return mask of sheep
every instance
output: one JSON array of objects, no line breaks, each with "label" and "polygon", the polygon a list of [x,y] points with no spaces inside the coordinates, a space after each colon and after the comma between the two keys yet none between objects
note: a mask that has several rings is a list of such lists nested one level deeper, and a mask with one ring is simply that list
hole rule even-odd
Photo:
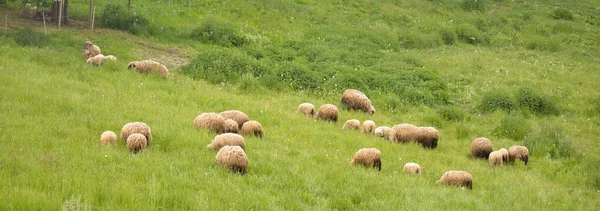
[{"label": "sheep", "polygon": [[482,137],[480,137],[473,140],[471,146],[471,153],[474,158],[483,158],[488,159],[489,155],[493,150],[493,146],[490,140],[486,138]]},{"label": "sheep", "polygon": [[219,134],[223,133],[225,130],[225,118],[219,114],[217,114],[213,112],[207,112],[201,114],[195,118],[193,123],[195,128],[199,130],[201,128],[203,128],[216,133]]},{"label": "sheep", "polygon": [[152,135],[151,130],[144,122],[130,122],[123,126],[122,130],[121,131],[121,137],[123,141],[127,142],[128,137],[132,134],[135,133],[139,133],[145,136],[148,145],[149,145],[152,139]]},{"label": "sheep", "polygon": [[100,141],[102,145],[116,145],[117,135],[112,131],[106,131],[102,133],[100,137]]},{"label": "sheep", "polygon": [[362,126],[361,132],[364,133],[369,134],[373,134],[376,127],[376,125],[374,121],[370,120],[365,120]]},{"label": "sheep", "polygon": [[169,71],[166,67],[166,66],[162,64],[152,60],[143,60],[141,61],[134,61],[129,63],[127,68],[130,70],[133,70],[137,72],[145,74],[157,72],[158,73],[164,78],[166,78]]},{"label": "sheep", "polygon": [[403,171],[407,173],[412,174],[420,175],[421,173],[421,167],[416,163],[406,163],[403,168]]},{"label": "sheep", "polygon": [[235,120],[230,119],[226,119],[224,122],[224,132],[227,133],[238,133],[239,127]]},{"label": "sheep", "polygon": [[501,152],[499,151],[494,151],[490,153],[488,159],[489,164],[493,167],[496,166],[503,166],[503,156]]},{"label": "sheep", "polygon": [[382,126],[375,128],[374,133],[376,136],[381,137],[388,138],[390,133],[392,129],[391,127],[385,126]]},{"label": "sheep", "polygon": [[91,58],[97,55],[101,54],[101,51],[99,47],[100,46],[94,45],[90,40],[86,41],[82,48],[84,53],[84,60],[86,61]]},{"label": "sheep", "polygon": [[523,161],[525,165],[527,165],[529,156],[528,148],[524,146],[515,146],[517,145],[509,147],[508,152],[509,157],[508,161],[510,162],[514,162],[516,160],[514,159],[519,159]]},{"label": "sheep", "polygon": [[343,92],[341,100],[341,104],[345,106],[347,110],[360,110],[367,113],[371,114],[371,115],[375,113],[375,109],[372,104],[368,97],[363,93],[360,91],[353,89],[348,89]]},{"label": "sheep", "polygon": [[315,107],[313,104],[309,103],[301,103],[298,107],[296,113],[301,113],[308,117],[312,117],[311,118],[315,116]]},{"label": "sheep", "polygon": [[241,129],[240,132],[243,135],[254,135],[260,138],[263,138],[263,131],[262,126],[258,121],[250,120],[252,121],[248,121],[243,124]]},{"label": "sheep", "polygon": [[413,140],[416,140],[418,135],[419,135],[420,129],[414,125],[410,124],[402,123],[404,124],[399,124],[392,127],[393,132],[393,136],[391,139],[392,142],[398,143],[398,142],[402,143],[406,143]]},{"label": "sheep", "polygon": [[504,149],[506,148],[502,148],[498,150],[502,155],[502,159],[505,164],[506,161],[507,163],[509,159],[509,155],[508,150]]},{"label": "sheep", "polygon": [[350,165],[354,165],[358,164],[362,165],[366,167],[371,167],[378,168],[379,171],[381,171],[381,153],[378,149],[374,148],[362,148],[355,153],[354,158],[350,161]]},{"label": "sheep", "polygon": [[220,148],[215,157],[217,163],[224,167],[232,170],[237,173],[238,172],[243,175],[247,174],[246,173],[246,169],[248,164],[248,159],[246,154],[243,149],[239,146],[231,146],[227,145]]},{"label": "sheep", "polygon": [[323,104],[319,109],[319,110],[316,115],[318,120],[319,119],[326,121],[337,122],[338,118],[338,110],[337,106],[330,104]]},{"label": "sheep", "polygon": [[135,154],[147,147],[148,143],[145,135],[138,133],[134,133],[130,135],[129,135],[126,142],[127,142],[127,147],[129,151],[134,153]]},{"label": "sheep", "polygon": [[442,176],[436,183],[438,183],[442,185],[454,185],[461,186],[465,187],[469,189],[472,189],[473,184],[473,180],[471,174],[466,171],[446,171]]},{"label": "sheep", "polygon": [[87,63],[92,64],[97,66],[102,64],[104,61],[108,59],[109,60],[115,61],[117,60],[115,56],[111,55],[105,56],[101,54],[99,54],[95,56],[86,60]]},{"label": "sheep", "polygon": [[218,150],[224,146],[228,145],[231,146],[239,146],[243,149],[245,149],[245,140],[241,135],[233,133],[222,133],[224,134],[216,135],[215,137],[207,147],[209,149]]},{"label": "sheep", "polygon": [[360,121],[356,119],[351,119],[346,121],[342,128],[343,129],[357,130],[360,129]]},{"label": "sheep", "polygon": [[246,122],[249,121],[249,117],[244,112],[237,110],[227,110],[229,111],[224,111],[219,114],[224,117],[226,119],[230,119],[234,120],[237,124],[238,125],[238,129],[241,129],[242,125]]},{"label": "sheep", "polygon": [[419,143],[425,148],[430,148],[434,149],[437,148],[439,136],[439,134],[438,130],[432,127],[419,127],[419,131],[416,140]]}]

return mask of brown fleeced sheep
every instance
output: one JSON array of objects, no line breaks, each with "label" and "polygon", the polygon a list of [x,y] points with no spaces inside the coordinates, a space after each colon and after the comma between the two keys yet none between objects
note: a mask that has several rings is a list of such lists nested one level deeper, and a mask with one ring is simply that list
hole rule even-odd
[{"label": "brown fleeced sheep", "polygon": [[234,120],[237,124],[238,125],[238,129],[241,129],[242,125],[246,122],[249,121],[249,116],[244,113],[244,112],[237,110],[227,110],[229,111],[224,111],[219,114],[224,117],[226,119],[230,119]]},{"label": "brown fleeced sheep", "polygon": [[381,171],[381,153],[378,149],[374,148],[362,148],[356,152],[353,158],[350,162],[350,165],[358,165],[356,164],[362,165],[366,167],[371,167],[378,168],[379,171]]},{"label": "brown fleeced sheep", "polygon": [[503,160],[504,164],[506,161],[507,163],[509,159],[509,155],[508,150],[504,149],[506,148],[502,148],[498,150],[502,155]]},{"label": "brown fleeced sheep", "polygon": [[372,103],[369,99],[365,94],[358,90],[352,89],[348,89],[343,92],[341,100],[341,104],[345,106],[347,110],[360,110],[367,113],[371,114],[375,114],[375,109],[372,104]]},{"label": "brown fleeced sheep", "polygon": [[245,176],[248,163],[248,159],[246,154],[244,150],[239,146],[224,146],[220,148],[216,156],[216,162],[222,166],[226,168],[230,169],[237,173],[238,172]]},{"label": "brown fleeced sheep", "polygon": [[127,65],[129,70],[133,70],[139,73],[147,74],[152,73],[158,73],[164,78],[166,78],[169,71],[166,67],[166,66],[162,64],[152,60],[144,60],[140,61],[135,61],[131,62]]},{"label": "brown fleeced sheep", "polygon": [[148,143],[146,138],[147,137],[142,134],[138,133],[134,133],[130,135],[129,135],[126,142],[127,142],[127,147],[130,152],[137,153],[146,148]]},{"label": "brown fleeced sheep", "polygon": [[508,148],[509,162],[513,162],[517,159],[519,159],[523,161],[525,165],[527,165],[529,156],[528,148],[524,146],[512,146]]},{"label": "brown fleeced sheep", "polygon": [[101,50],[100,50],[99,46],[95,45],[90,41],[86,41],[83,46],[82,48],[84,53],[84,60],[86,61],[91,58],[99,54],[101,54]]},{"label": "brown fleeced sheep", "polygon": [[315,115],[315,107],[313,104],[309,103],[301,103],[298,107],[296,113],[300,113],[305,115],[305,116],[313,118]]},{"label": "brown fleeced sheep", "polygon": [[483,158],[488,159],[489,154],[493,151],[493,146],[490,140],[486,138],[482,137],[480,137],[473,140],[471,146],[471,153],[474,158]]},{"label": "brown fleeced sheep", "polygon": [[254,135],[262,139],[264,134],[262,126],[258,121],[251,120],[246,122],[242,125],[241,131],[240,129],[239,133],[243,135]]},{"label": "brown fleeced sheep", "polygon": [[403,171],[407,173],[412,174],[420,175],[421,173],[421,168],[418,164],[414,163],[406,163],[403,168]]},{"label": "brown fleeced sheep", "polygon": [[224,133],[238,133],[239,127],[236,121],[235,121],[231,119],[226,119],[224,122]]},{"label": "brown fleeced sheep", "polygon": [[319,109],[319,110],[316,115],[318,119],[326,121],[337,122],[338,118],[338,114],[339,112],[337,106],[330,104],[323,104]]},{"label": "brown fleeced sheep", "polygon": [[356,119],[350,119],[345,122],[342,128],[343,129],[356,130],[360,129],[360,121]]},{"label": "brown fleeced sheep", "polygon": [[438,130],[432,127],[419,127],[419,131],[416,140],[419,143],[425,148],[430,148],[434,149],[436,148],[438,144],[439,134]]},{"label": "brown fleeced sheep", "polygon": [[376,125],[374,121],[370,120],[366,120],[365,122],[364,120],[361,130],[362,133],[370,134],[373,134],[376,127]]},{"label": "brown fleeced sheep", "polygon": [[438,183],[444,185],[455,185],[465,187],[469,189],[472,189],[473,183],[473,179],[471,175],[471,174],[465,171],[446,171],[442,176],[437,182]]},{"label": "brown fleeced sheep", "polygon": [[100,139],[101,145],[116,145],[117,135],[112,131],[106,131],[101,134]]},{"label": "brown fleeced sheep", "polygon": [[233,133],[222,133],[224,134],[216,135],[215,137],[207,147],[209,149],[218,150],[224,146],[239,146],[243,149],[245,149],[245,140],[241,135]]},{"label": "brown fleeced sheep", "polygon": [[124,142],[126,142],[129,136],[134,133],[139,133],[145,136],[147,141],[148,146],[149,145],[152,139],[152,135],[151,130],[144,122],[131,122],[123,126],[121,133],[121,137]]},{"label": "brown fleeced sheep", "polygon": [[392,129],[391,127],[385,126],[379,126],[381,127],[377,127],[374,131],[374,134],[379,137],[381,137],[388,138],[390,133]]},{"label": "brown fleeced sheep", "polygon": [[203,128],[216,133],[219,134],[224,132],[225,130],[225,118],[219,114],[217,114],[213,112],[207,112],[201,114],[195,118],[193,123],[195,128],[198,129]]},{"label": "brown fleeced sheep", "polygon": [[493,167],[496,166],[503,166],[503,156],[501,152],[499,151],[494,151],[490,153],[488,159],[489,164]]},{"label": "brown fleeced sheep", "polygon": [[419,134],[420,130],[419,128],[411,124],[407,124],[403,123],[404,124],[399,124],[392,127],[393,133],[393,142],[408,143],[408,142],[416,140]]}]

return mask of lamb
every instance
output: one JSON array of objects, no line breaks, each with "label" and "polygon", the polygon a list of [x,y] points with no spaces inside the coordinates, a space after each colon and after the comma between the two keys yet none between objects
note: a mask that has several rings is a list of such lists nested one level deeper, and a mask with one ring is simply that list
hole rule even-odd
[{"label": "lamb", "polygon": [[364,133],[369,134],[373,134],[376,127],[376,124],[371,120],[365,120],[362,126],[361,132]]},{"label": "lamb", "polygon": [[129,63],[128,65],[128,69],[133,70],[137,72],[145,74],[154,73],[158,73],[164,78],[166,78],[169,71],[166,67],[166,66],[155,61],[151,60],[143,60],[141,61],[134,61]]},{"label": "lamb", "polygon": [[145,135],[138,133],[134,133],[130,135],[129,135],[126,142],[127,142],[127,147],[129,151],[134,153],[135,154],[147,147],[148,143]]},{"label": "lamb", "polygon": [[420,175],[421,173],[421,167],[416,163],[406,163],[403,168],[403,171],[407,173],[412,174]]},{"label": "lamb", "polygon": [[87,59],[87,61],[85,61],[89,64],[92,64],[97,66],[102,64],[104,61],[108,59],[109,60],[115,61],[117,60],[115,56],[111,55],[105,56],[101,54],[99,54],[91,58]]},{"label": "lamb", "polygon": [[316,115],[318,120],[319,119],[326,121],[337,122],[338,118],[338,109],[335,105],[329,104],[323,104],[319,109],[319,110]]},{"label": "lamb", "polygon": [[239,128],[237,129],[241,129],[242,125],[246,122],[249,121],[249,117],[244,112],[237,110],[227,110],[229,111],[224,111],[219,114],[224,117],[226,119],[230,119],[234,120],[237,124]]},{"label": "lamb", "polygon": [[469,189],[472,189],[473,184],[473,180],[471,174],[466,171],[446,171],[442,176],[436,183],[438,183],[444,185],[454,185],[461,186],[465,187]]},{"label": "lamb", "polygon": [[100,46],[94,45],[90,40],[86,41],[82,48],[84,53],[84,60],[88,61],[87,60],[97,55],[101,54],[101,51],[99,47]]},{"label": "lamb", "polygon": [[234,120],[230,119],[226,119],[224,122],[224,132],[227,133],[238,133],[239,127],[237,123]]},{"label": "lamb", "polygon": [[527,165],[529,156],[528,148],[524,146],[510,146],[508,150],[509,159],[508,160],[509,162],[513,162],[517,159],[519,159],[523,161],[525,165]]},{"label": "lamb", "polygon": [[499,151],[494,151],[490,153],[488,159],[489,164],[493,167],[496,166],[503,166],[503,156],[501,152]]},{"label": "lamb", "polygon": [[116,145],[117,135],[112,131],[106,131],[101,134],[100,141],[102,145]]},{"label": "lamb", "polygon": [[260,138],[263,138],[263,131],[262,126],[258,121],[250,120],[252,121],[248,121],[243,124],[241,129],[240,132],[243,135],[254,135]]},{"label": "lamb", "polygon": [[355,165],[359,164],[364,166],[367,167],[371,167],[378,168],[379,171],[381,171],[381,153],[378,149],[374,148],[362,148],[355,153],[354,158],[350,161],[350,165]]},{"label": "lamb", "polygon": [[360,91],[353,89],[348,89],[343,92],[341,100],[341,104],[345,106],[347,110],[360,110],[367,113],[371,114],[375,114],[375,109],[372,104],[368,97],[363,93]]},{"label": "lamb", "polygon": [[474,158],[483,158],[488,159],[489,155],[493,150],[493,146],[490,140],[486,138],[482,137],[480,137],[473,140],[471,146],[471,153]]},{"label": "lamb", "polygon": [[419,127],[419,131],[416,140],[419,143],[425,148],[430,148],[434,149],[436,148],[438,144],[439,134],[438,130],[432,127]]},{"label": "lamb", "polygon": [[230,169],[237,173],[238,172],[243,175],[247,174],[246,173],[246,169],[248,164],[248,159],[246,154],[244,150],[239,146],[231,146],[227,145],[229,146],[225,146],[221,147],[216,155],[216,162],[222,166],[226,168]]},{"label": "lamb", "polygon": [[219,134],[223,133],[225,130],[225,118],[219,114],[217,114],[213,112],[206,112],[208,113],[203,113],[198,116],[195,118],[193,123],[195,128],[198,129],[203,128],[216,133]]},{"label": "lamb", "polygon": [[224,134],[216,135],[215,137],[207,147],[209,149],[218,150],[225,146],[229,145],[230,146],[239,146],[243,149],[245,149],[245,139],[240,135],[233,133],[222,133]]},{"label": "lamb", "polygon": [[301,103],[298,107],[296,113],[301,113],[308,117],[312,117],[311,118],[315,116],[315,107],[313,104],[309,103]]},{"label": "lamb", "polygon": [[145,136],[147,144],[149,145],[152,139],[152,135],[151,130],[144,122],[131,122],[123,126],[121,133],[121,137],[123,141],[127,142],[128,137],[132,134],[137,133],[139,133]]},{"label": "lamb", "polygon": [[392,128],[387,126],[382,126],[375,128],[374,133],[376,136],[381,137],[387,138],[389,137],[392,130]]},{"label": "lamb", "polygon": [[506,148],[502,148],[498,150],[502,155],[502,158],[503,162],[508,162],[509,158],[508,150],[504,149]]},{"label": "lamb", "polygon": [[356,119],[351,119],[346,121],[342,128],[343,129],[357,130],[360,129],[360,121]]},{"label": "lamb", "polygon": [[393,132],[394,136],[393,136],[391,141],[396,143],[398,142],[403,143],[407,143],[410,141],[416,140],[418,135],[419,135],[420,129],[414,125],[410,124],[402,123],[404,124],[399,124],[392,127]]}]

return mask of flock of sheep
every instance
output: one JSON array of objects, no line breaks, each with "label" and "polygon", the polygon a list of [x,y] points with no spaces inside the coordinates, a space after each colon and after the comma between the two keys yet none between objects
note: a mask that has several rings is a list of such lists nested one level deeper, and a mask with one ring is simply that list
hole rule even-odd
[{"label": "flock of sheep", "polygon": [[[166,78],[169,71],[166,66],[155,61],[151,60],[143,60],[141,61],[134,61],[129,63],[127,68],[143,74],[156,73],[160,74],[164,78]],[[100,46],[95,45],[90,41],[86,41],[82,48],[83,49],[84,59],[87,63],[95,65],[100,65],[104,63],[104,61],[110,60],[111,61],[116,61],[117,59],[114,55],[110,55],[104,56],[101,52]]]}]

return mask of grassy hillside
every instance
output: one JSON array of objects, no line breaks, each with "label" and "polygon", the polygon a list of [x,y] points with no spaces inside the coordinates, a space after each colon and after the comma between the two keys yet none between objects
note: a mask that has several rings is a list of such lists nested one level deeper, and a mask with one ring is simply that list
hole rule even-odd
[{"label": "grassy hillside", "polygon": [[[44,36],[42,23],[18,18],[20,3],[12,2],[0,7],[0,14],[7,14],[9,30],[0,31],[0,105],[3,119],[0,123],[0,210],[56,209],[78,207],[94,209],[175,209],[219,210],[228,209],[319,209],[372,209],[376,210],[417,209],[479,209],[592,210],[599,206],[600,180],[600,146],[596,140],[600,134],[599,45],[600,5],[594,1],[554,1],[532,2],[492,1],[366,1],[359,3],[308,1],[289,2],[273,1],[195,1],[188,7],[185,1],[133,1],[132,11],[140,21],[130,29],[112,30],[110,23],[91,32],[82,28],[87,17],[87,1],[69,1],[73,26],[57,29],[53,22]],[[218,112],[230,109],[242,110],[265,127],[265,139],[247,137],[248,175],[240,176],[223,169],[214,162],[215,153],[205,148],[216,134],[192,128],[192,120],[201,112]],[[415,144],[393,144],[379,138],[341,129],[344,120],[350,119],[373,120],[379,125],[406,123],[437,127],[441,134],[438,148],[429,151]],[[359,88],[369,96],[378,110],[374,116],[342,110],[339,123],[327,123],[306,118],[295,113],[296,106],[302,102],[339,104],[340,93],[347,88]],[[496,149],[517,144],[528,146],[532,157],[528,166],[519,162],[499,168],[491,168],[486,161],[471,159],[469,148],[472,139],[480,136],[490,137]],[[119,133],[124,123],[143,120],[152,128],[153,144],[139,154],[128,153],[122,141],[115,147],[101,147],[98,138],[106,129]],[[128,61],[150,59],[165,63],[172,71],[168,79],[137,74],[125,69]],[[383,171],[348,166],[355,151],[364,147],[375,147],[382,151]],[[99,45],[104,53],[116,55],[119,61],[95,67],[82,62],[81,45],[88,39]],[[474,190],[438,186],[435,182],[446,170],[468,170],[474,177]],[[423,168],[423,174],[417,177],[404,174],[401,167],[407,162],[418,162]],[[96,0],[98,14],[101,18],[108,1]],[[113,8],[113,13],[127,11],[122,4]]]}]

